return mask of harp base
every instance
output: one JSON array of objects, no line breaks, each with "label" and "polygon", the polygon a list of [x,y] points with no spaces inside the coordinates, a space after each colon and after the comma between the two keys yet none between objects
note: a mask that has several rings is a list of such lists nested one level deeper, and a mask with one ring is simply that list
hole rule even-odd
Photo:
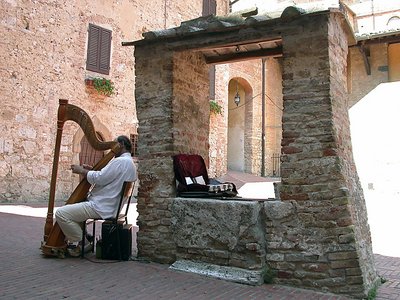
[{"label": "harp base", "polygon": [[43,255],[48,256],[56,257],[61,258],[65,258],[66,254],[66,246],[59,247],[53,246],[49,246],[44,242],[42,242],[41,248]]}]

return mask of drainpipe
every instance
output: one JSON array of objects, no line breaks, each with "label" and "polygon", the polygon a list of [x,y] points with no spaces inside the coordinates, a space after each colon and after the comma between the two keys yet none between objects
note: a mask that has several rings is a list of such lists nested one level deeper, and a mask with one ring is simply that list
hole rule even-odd
[{"label": "drainpipe", "polygon": [[262,155],[261,162],[261,176],[265,178],[265,64],[266,58],[262,58],[262,135],[261,140],[262,144],[261,147],[261,157]]},{"label": "drainpipe", "polygon": [[164,29],[168,28],[167,27],[167,0],[165,0],[164,3]]},{"label": "drainpipe", "polygon": [[371,9],[372,15],[373,27],[373,31],[377,30],[376,29],[375,26],[376,28],[375,19],[375,11],[374,4],[374,0],[371,0]]}]

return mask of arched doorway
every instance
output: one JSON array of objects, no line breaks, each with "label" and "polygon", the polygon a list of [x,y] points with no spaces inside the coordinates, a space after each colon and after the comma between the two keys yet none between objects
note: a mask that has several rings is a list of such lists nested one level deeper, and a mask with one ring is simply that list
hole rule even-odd
[{"label": "arched doorway", "polygon": [[228,87],[229,92],[228,95],[228,132],[227,155],[227,164],[228,170],[243,172],[246,170],[246,130],[246,121],[247,101],[249,92],[246,92],[245,87],[240,83],[245,81],[239,78],[234,78],[230,80]]}]

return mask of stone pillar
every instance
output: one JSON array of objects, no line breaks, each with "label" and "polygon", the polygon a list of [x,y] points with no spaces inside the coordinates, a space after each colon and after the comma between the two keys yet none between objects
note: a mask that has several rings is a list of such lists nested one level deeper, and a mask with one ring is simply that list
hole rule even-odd
[{"label": "stone pillar", "polygon": [[137,234],[138,256],[164,263],[175,261],[175,246],[172,240],[169,228],[170,218],[169,206],[171,198],[174,194],[174,177],[171,158],[173,154],[172,113],[173,91],[173,61],[172,52],[157,44],[139,45],[135,47],[135,68],[136,74],[141,74],[136,79],[135,94],[137,109],[139,141],[138,146],[139,159],[138,170],[140,184],[137,202],[139,232]]},{"label": "stone pillar", "polygon": [[370,234],[363,195],[358,179],[352,154],[346,98],[346,62],[348,47],[342,16],[336,13],[325,14],[301,16],[287,23],[288,28],[282,31],[283,39],[283,101],[284,105],[282,151],[283,157],[281,170],[282,182],[280,190],[280,198],[284,201],[286,214],[270,223],[273,233],[267,240],[270,266],[277,270],[277,282],[329,291],[335,293],[350,295],[363,298],[378,280],[373,259]]},{"label": "stone pillar", "polygon": [[135,60],[136,82],[135,93],[139,126],[138,130],[139,136],[138,150],[139,156],[139,167],[138,171],[140,182],[137,207],[139,231],[137,235],[138,251],[138,256],[162,263],[170,263],[175,261],[176,247],[172,237],[171,228],[171,204],[176,195],[172,156],[179,153],[200,154],[208,162],[209,143],[208,142],[209,130],[208,69],[202,56],[188,52],[176,52],[160,43],[140,44],[135,46]]}]

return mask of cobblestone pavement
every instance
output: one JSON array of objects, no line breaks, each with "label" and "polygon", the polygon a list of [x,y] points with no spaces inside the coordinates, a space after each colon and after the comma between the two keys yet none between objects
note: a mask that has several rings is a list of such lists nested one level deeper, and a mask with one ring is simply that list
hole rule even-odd
[{"label": "cobblestone pavement", "polygon": [[[18,215],[6,213],[0,213],[0,264],[1,268],[0,277],[0,299],[192,299],[284,299],[349,299],[345,297],[273,284],[258,286],[250,286],[216,279],[189,273],[170,270],[168,265],[135,261],[114,262],[106,261],[100,261],[94,262],[86,259],[74,258],[59,259],[42,257],[39,247],[43,237],[44,218]],[[400,299],[400,258],[376,255],[376,262],[379,274],[388,280],[378,290],[376,299]]]}]

